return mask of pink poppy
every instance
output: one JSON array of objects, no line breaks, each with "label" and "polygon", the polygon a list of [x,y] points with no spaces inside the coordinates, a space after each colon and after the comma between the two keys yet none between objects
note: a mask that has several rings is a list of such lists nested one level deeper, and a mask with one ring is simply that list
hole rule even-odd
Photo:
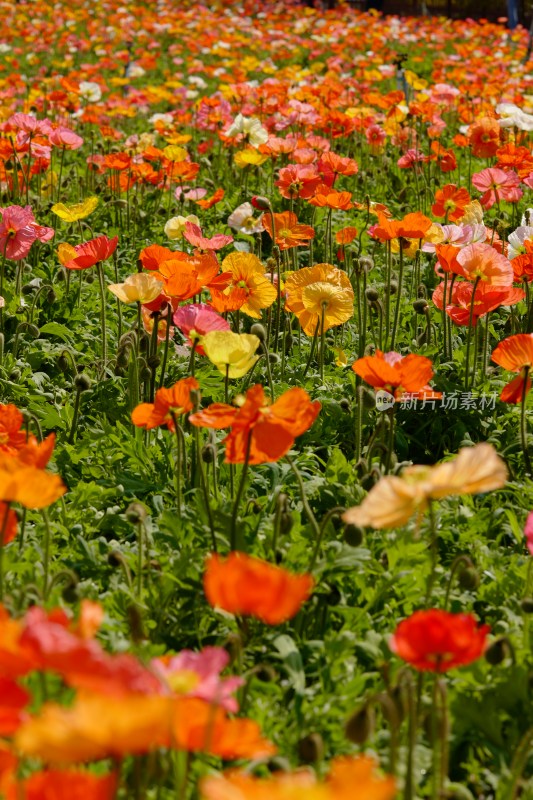
[{"label": "pink poppy", "polygon": [[34,135],[47,135],[52,131],[52,126],[48,120],[38,120],[31,115],[20,113],[14,113],[7,121],[7,125],[10,127],[17,128],[26,135],[26,139]]},{"label": "pink poppy", "polygon": [[464,277],[473,282],[478,278],[481,282],[497,288],[508,287],[513,283],[514,277],[513,267],[508,259],[486,243],[477,242],[460,249],[456,260],[460,264]]},{"label": "pink poppy", "polygon": [[187,222],[185,227],[184,236],[186,240],[194,246],[202,250],[218,250],[230,243],[234,241],[232,236],[217,234],[209,239],[205,238],[202,234],[201,228],[193,223]]},{"label": "pink poppy", "polygon": [[47,226],[43,226],[39,225],[35,222],[33,222],[32,225],[38,240],[44,243],[49,241],[53,238],[55,234],[55,230]]},{"label": "pink poppy", "polygon": [[420,151],[416,149],[409,149],[404,155],[400,157],[397,163],[398,167],[402,169],[406,169],[413,168],[416,163],[422,163],[427,162],[428,158]]},{"label": "pink poppy", "polygon": [[[230,324],[221,316],[212,309],[209,305],[203,303],[189,304],[178,308],[173,316],[173,323],[186,335],[188,344],[192,346],[192,340],[197,339],[212,331],[219,330],[226,331],[230,330]],[[200,355],[204,355],[204,351],[201,345],[197,345],[196,350]]]},{"label": "pink poppy", "polygon": [[152,663],[156,673],[169,683],[172,689],[174,675],[179,681],[180,673],[192,673],[192,677],[197,679],[196,683],[185,696],[202,699],[209,703],[220,706],[231,713],[236,713],[239,707],[237,701],[232,695],[244,682],[243,678],[237,677],[220,678],[220,674],[229,662],[229,655],[223,648],[215,647],[206,647],[199,653],[187,650],[169,658],[162,658],[154,659]]},{"label": "pink poppy", "polygon": [[84,141],[83,138],[78,135],[68,128],[62,126],[52,131],[49,135],[49,141],[55,146],[69,150],[75,150],[81,147]]},{"label": "pink poppy", "polygon": [[472,177],[472,184],[483,194],[480,200],[483,207],[488,209],[501,200],[505,200],[509,202],[518,202],[522,196],[523,192],[519,185],[520,181],[519,176],[513,171],[504,171],[498,168],[487,168],[478,173],[475,173]]},{"label": "pink poppy", "polygon": [[18,261],[27,256],[33,243],[37,237],[37,233],[35,229],[35,219],[29,206],[23,208],[19,206],[10,206],[0,210],[2,214],[2,220],[0,224],[0,254],[8,259]]}]

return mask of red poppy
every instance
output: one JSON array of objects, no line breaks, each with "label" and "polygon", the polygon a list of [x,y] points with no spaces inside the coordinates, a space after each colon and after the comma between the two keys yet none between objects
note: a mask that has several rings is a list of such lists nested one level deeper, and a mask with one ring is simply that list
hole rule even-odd
[{"label": "red poppy", "polygon": [[321,177],[315,168],[309,166],[291,165],[280,170],[279,174],[279,178],[276,184],[282,196],[288,199],[293,198],[299,198],[308,199],[313,195],[317,187],[321,182]]},{"label": "red poppy", "polygon": [[399,624],[390,642],[391,650],[418,670],[443,673],[452,668],[469,664],[481,657],[487,645],[487,635],[490,629],[488,625],[479,625],[471,614],[455,614],[439,609],[418,611]]},{"label": "red poppy", "polygon": [[105,234],[75,247],[76,254],[75,258],[65,264],[65,268],[76,270],[86,269],[106,260],[113,254],[116,249],[118,242],[118,236],[109,239]]},{"label": "red poppy", "polygon": [[319,413],[321,405],[318,401],[311,401],[306,391],[298,387],[289,390],[270,405],[261,385],[256,385],[247,390],[245,402],[238,408],[225,404],[215,403],[191,416],[189,420],[194,426],[218,429],[231,427],[231,431],[224,440],[226,447],[226,463],[243,463],[247,460],[254,465],[277,461],[289,452],[293,445],[296,437],[302,434],[311,427]]},{"label": "red poppy", "polygon": [[225,559],[213,554],[208,558],[204,578],[204,588],[208,601],[212,606],[236,615],[251,615],[270,625],[277,625],[295,616],[302,604],[310,595],[314,582],[312,576],[305,574],[295,575],[282,568],[238,552],[233,552]]},{"label": "red poppy", "polygon": [[[446,312],[457,325],[468,326],[472,312],[472,326],[476,327],[478,318],[482,317],[501,306],[511,306],[524,299],[525,293],[522,289],[514,287],[495,287],[487,284],[479,283],[476,289],[473,306],[472,305],[472,294],[475,286],[466,280],[453,285],[451,292],[447,291]],[[442,310],[443,305],[444,283],[441,283],[434,291],[432,297],[433,301],[438,308]]]}]

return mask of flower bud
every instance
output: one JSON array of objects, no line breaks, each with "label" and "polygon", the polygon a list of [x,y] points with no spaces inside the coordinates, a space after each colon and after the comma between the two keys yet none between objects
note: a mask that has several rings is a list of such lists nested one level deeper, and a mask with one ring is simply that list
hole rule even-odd
[{"label": "flower bud", "polygon": [[255,677],[262,682],[268,683],[273,681],[277,678],[276,672],[272,666],[265,664],[260,664],[255,670]]},{"label": "flower bud", "polygon": [[363,256],[358,259],[359,268],[363,271],[368,273],[374,266],[374,260],[369,256]]},{"label": "flower bud", "polygon": [[146,507],[142,503],[133,501],[126,510],[125,515],[127,521],[133,524],[145,521],[148,513]]},{"label": "flower bud", "polygon": [[485,658],[487,662],[493,666],[501,664],[505,659],[511,655],[511,649],[508,641],[506,637],[501,637],[494,640],[489,646],[485,652]]},{"label": "flower bud", "polygon": [[9,376],[9,380],[13,382],[15,382],[19,380],[21,376],[21,370],[16,368],[10,372]]},{"label": "flower bud", "polygon": [[29,324],[27,328],[28,333],[32,338],[36,339],[38,338],[40,334],[40,330],[36,325],[32,324]]},{"label": "flower bud", "polygon": [[78,391],[82,392],[90,389],[91,385],[91,381],[89,377],[86,373],[81,373],[76,376],[74,380],[74,384]]},{"label": "flower bud", "polygon": [[363,531],[360,527],[351,524],[347,524],[344,529],[344,539],[347,544],[352,547],[357,547],[361,545],[363,541]]},{"label": "flower bud", "polygon": [[479,586],[480,580],[478,571],[472,566],[467,566],[458,573],[458,583],[460,587],[465,590],[474,590]]},{"label": "flower bud", "polygon": [[289,534],[292,529],[294,521],[290,512],[282,512],[280,519],[280,532],[284,535]]},{"label": "flower bud", "polygon": [[346,398],[342,398],[339,402],[339,404],[340,408],[344,411],[350,411],[350,401]]},{"label": "flower bud", "polygon": [[388,287],[388,294],[390,295],[394,295],[397,293],[398,289],[398,284],[396,280],[391,280]]},{"label": "flower bud", "polygon": [[413,302],[413,308],[417,314],[426,314],[429,307],[426,298],[419,298]]},{"label": "flower bud", "polygon": [[271,207],[271,203],[270,203],[269,199],[263,196],[253,196],[251,199],[251,203],[254,208],[258,210],[265,211],[269,211]]},{"label": "flower bud", "polygon": [[521,600],[520,605],[522,610],[525,614],[529,614],[533,613],[533,597],[525,597]]},{"label": "flower bud", "polygon": [[202,448],[201,453],[202,461],[207,464],[211,463],[215,460],[216,454],[216,449],[213,444],[207,444]]},{"label": "flower bud", "polygon": [[379,298],[379,294],[377,290],[374,288],[370,287],[365,291],[366,297],[368,302],[376,302]]},{"label": "flower bud", "polygon": [[297,746],[299,759],[303,764],[314,764],[322,760],[324,753],[324,745],[322,737],[319,733],[312,733],[299,741]]},{"label": "flower bud", "polygon": [[254,323],[250,329],[250,334],[255,335],[259,340],[262,344],[266,341],[267,335],[266,331],[264,327],[261,323]]},{"label": "flower bud", "polygon": [[345,728],[345,735],[348,740],[355,744],[361,745],[365,743],[372,735],[374,731],[375,721],[375,714],[373,708],[367,703],[352,714],[346,723]]}]

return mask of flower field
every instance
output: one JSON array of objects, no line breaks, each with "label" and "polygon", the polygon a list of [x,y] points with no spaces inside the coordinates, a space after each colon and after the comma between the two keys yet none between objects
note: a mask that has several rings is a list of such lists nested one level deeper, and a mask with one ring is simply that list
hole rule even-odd
[{"label": "flower field", "polygon": [[15,800],[508,800],[533,798],[533,437],[531,429],[533,350],[533,84],[527,30],[487,21],[386,17],[342,3],[328,12],[290,2],[176,1],[2,2],[0,90],[0,798]]}]

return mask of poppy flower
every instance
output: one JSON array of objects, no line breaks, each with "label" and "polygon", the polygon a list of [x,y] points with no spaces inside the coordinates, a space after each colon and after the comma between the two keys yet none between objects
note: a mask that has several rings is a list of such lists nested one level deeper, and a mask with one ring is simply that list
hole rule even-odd
[{"label": "poppy flower", "polygon": [[392,800],[396,795],[396,786],[393,778],[379,775],[374,759],[366,756],[339,757],[332,760],[326,780],[318,781],[315,772],[303,770],[292,773],[279,771],[266,778],[253,776],[247,772],[234,770],[223,774],[211,775],[203,778],[200,783],[200,800],[269,800],[275,796],[287,800],[364,800]]},{"label": "poppy flower", "polygon": [[168,248],[155,244],[153,244],[143,249],[139,255],[139,259],[144,269],[157,271],[163,262],[169,260],[174,256],[174,252]]},{"label": "poppy flower", "polygon": [[271,756],[276,753],[276,748],[262,736],[258,723],[248,718],[228,718],[223,708],[201,700],[192,698],[180,698],[175,702],[172,731],[172,744],[173,748],[190,752],[208,753],[226,760],[260,758]]},{"label": "poppy flower", "polygon": [[358,235],[358,230],[354,227],[348,226],[341,229],[335,233],[335,239],[338,244],[343,246],[347,245],[351,243],[356,239]]},{"label": "poppy flower", "polygon": [[17,515],[14,510],[10,508],[6,502],[0,501],[0,539],[2,546],[4,546],[14,540],[16,536],[18,528],[18,520]]},{"label": "poppy flower", "polygon": [[453,223],[463,217],[465,212],[465,206],[469,203],[471,199],[467,190],[463,187],[458,188],[455,184],[446,184],[442,189],[438,189],[435,194],[434,203],[431,210],[434,216],[439,217],[445,217]]},{"label": "poppy flower", "polygon": [[315,191],[315,194],[309,200],[310,205],[318,207],[340,210],[348,210],[354,207],[351,193],[346,191],[336,191],[324,184],[320,184]]},{"label": "poppy flower", "polygon": [[164,425],[170,430],[174,431],[174,416],[180,416],[191,411],[194,405],[191,399],[191,391],[200,389],[198,382],[193,376],[179,380],[171,389],[164,388],[158,389],[155,395],[154,403],[140,403],[133,411],[131,416],[133,424],[138,427],[149,429]]},{"label": "poppy flower", "polygon": [[20,796],[28,800],[62,800],[66,798],[89,800],[114,800],[118,783],[116,774],[100,775],[78,770],[61,770],[51,769],[43,772],[34,773],[17,785],[17,791],[21,792]]},{"label": "poppy flower", "polygon": [[207,304],[200,303],[196,304],[189,304],[179,307],[173,315],[173,321],[176,326],[187,338],[188,345],[192,345],[193,342],[197,342],[196,351],[200,356],[205,354],[200,342],[204,335],[214,330],[229,331],[230,327],[229,322],[216,312]]},{"label": "poppy flower", "polygon": [[254,209],[251,203],[245,202],[240,205],[232,212],[228,218],[227,223],[229,227],[235,230],[239,233],[248,234],[261,233],[264,229],[263,221],[262,217],[254,218]]},{"label": "poppy flower", "polygon": [[371,234],[374,238],[378,238],[382,241],[388,241],[395,238],[416,239],[423,239],[432,224],[431,220],[419,212],[409,214],[400,220],[396,220],[388,219],[382,212],[377,211],[378,224],[372,227]]},{"label": "poppy flower", "polygon": [[27,257],[33,243],[38,237],[34,226],[35,220],[30,207],[23,208],[19,206],[10,206],[0,209],[2,217],[0,224],[0,255],[4,255],[8,259],[17,261]]},{"label": "poppy flower", "polygon": [[203,338],[202,345],[207,356],[222,374],[231,378],[239,378],[247,373],[260,357],[255,354],[260,342],[256,336],[249,334],[238,334],[231,331],[216,330],[207,333]]},{"label": "poppy flower", "polygon": [[477,242],[461,249],[456,258],[462,270],[463,276],[473,283],[476,279],[495,288],[508,287],[513,283],[513,268],[508,259],[487,243]]},{"label": "poppy flower", "polygon": [[[170,258],[160,263],[158,270],[154,275],[163,281],[163,291],[170,298],[183,301],[189,299],[200,292],[204,288],[213,285],[218,287],[217,276],[219,265],[214,252],[192,255],[179,251],[175,251]],[[225,279],[222,287],[226,286]]]},{"label": "poppy flower", "polygon": [[478,624],[471,614],[455,614],[439,609],[419,610],[399,624],[390,641],[390,649],[417,670],[443,673],[453,668],[468,665],[482,656],[487,646],[487,637],[491,626]]},{"label": "poppy flower", "polygon": [[328,151],[321,156],[317,166],[320,172],[325,168],[336,176],[341,175],[348,177],[357,174],[358,170],[358,166],[356,161],[348,157],[340,156],[332,151]]},{"label": "poppy flower", "polygon": [[260,119],[253,117],[246,117],[241,114],[238,114],[229,128],[225,131],[224,136],[232,138],[240,135],[249,142],[252,147],[256,148],[268,141],[268,133],[262,125]]},{"label": "poppy flower", "polygon": [[108,259],[115,251],[118,243],[118,236],[109,239],[105,234],[96,238],[75,246],[76,256],[65,264],[66,269],[80,270],[89,268]]},{"label": "poppy flower", "polygon": [[277,298],[277,290],[265,276],[264,268],[260,260],[253,253],[235,252],[227,256],[222,263],[222,272],[230,276],[230,281],[227,287],[221,292],[211,290],[212,299],[211,303],[217,311],[229,310],[225,306],[225,298],[237,289],[241,301],[237,308],[245,314],[256,319],[261,319],[261,310],[270,307]]},{"label": "poppy flower", "polygon": [[0,452],[11,454],[16,454],[19,449],[25,445],[27,439],[26,432],[22,429],[24,422],[24,418],[22,412],[13,404],[0,404]]},{"label": "poppy flower", "polygon": [[320,175],[314,167],[297,165],[290,165],[279,170],[279,177],[276,183],[282,197],[289,199],[293,199],[297,198],[308,199],[313,196],[318,186],[322,182]]},{"label": "poppy flower", "polygon": [[484,493],[504,486],[507,479],[507,469],[505,463],[489,443],[481,443],[472,447],[461,449],[454,459],[432,466],[413,465],[404,470],[400,476],[394,475],[384,477],[373,487],[360,505],[349,509],[343,516],[344,522],[364,527],[369,526],[377,529],[390,528],[405,525],[414,514],[421,514],[428,506],[429,501],[445,497]]},{"label": "poppy flower", "polygon": [[127,304],[137,302],[143,304],[147,304],[152,302],[158,298],[163,289],[163,283],[151,274],[143,273],[136,273],[127,277],[124,283],[111,284],[107,287],[118,299]]},{"label": "poppy flower", "polygon": [[208,210],[220,202],[225,197],[225,192],[223,188],[219,188],[208,198],[195,200],[195,203],[199,206],[204,210]]},{"label": "poppy flower", "polygon": [[197,216],[192,214],[187,216],[183,216],[179,215],[171,218],[165,223],[164,232],[167,237],[172,240],[176,240],[183,237],[187,223],[191,223],[195,225],[199,226],[200,222]]},{"label": "poppy flower", "polygon": [[201,229],[198,225],[188,221],[185,225],[183,237],[194,246],[202,250],[213,251],[218,250],[230,243],[234,241],[232,236],[217,234],[209,239],[203,236]]},{"label": "poppy flower", "polygon": [[[282,251],[294,247],[307,245],[310,240],[315,238],[315,230],[310,226],[299,223],[296,214],[289,211],[277,214],[273,214],[275,227],[275,243]],[[264,228],[269,234],[273,239],[272,224],[272,220],[270,214],[263,214],[262,221]]]},{"label": "poppy flower", "polygon": [[226,559],[212,553],[207,560],[204,576],[204,588],[206,596],[211,606],[239,616],[253,616],[269,625],[278,625],[294,617],[311,594],[314,582],[312,576],[307,574],[295,575],[282,568],[238,552],[232,552]]},{"label": "poppy flower", "polygon": [[501,200],[512,202],[518,202],[522,196],[523,192],[519,185],[520,180],[517,174],[512,171],[506,171],[496,168],[488,168],[472,175],[472,183],[479,191],[483,193],[480,202],[484,209],[488,209]]},{"label": "poppy flower", "polygon": [[533,365],[533,334],[518,334],[510,336],[498,344],[490,359],[507,370],[520,373],[520,375],[505,386],[500,396],[501,401],[508,403],[518,403],[522,401],[524,390],[528,393],[531,388],[531,381],[530,372]]},{"label": "poppy flower", "polygon": [[256,385],[247,390],[245,401],[238,408],[225,404],[216,403],[190,416],[190,423],[196,426],[217,429],[231,427],[231,431],[223,441],[226,447],[226,463],[244,463],[248,452],[248,464],[259,464],[277,461],[289,452],[296,437],[302,434],[312,426],[322,406],[317,400],[312,403],[306,391],[298,387],[288,390],[271,405],[267,400],[262,386]]},{"label": "poppy flower", "polygon": [[51,144],[66,150],[74,150],[78,149],[82,146],[84,141],[83,138],[70,129],[62,126],[60,126],[48,134],[48,138]]},{"label": "poppy flower", "polygon": [[312,336],[318,331],[326,331],[349,320],[353,314],[354,293],[348,276],[344,271],[325,263],[303,268],[289,274],[285,283],[286,298],[286,308],[297,316],[302,328],[307,335]]},{"label": "poppy flower", "polygon": [[[524,290],[512,286],[506,287],[495,287],[480,283],[477,287],[474,294],[474,285],[466,280],[453,284],[451,291],[447,290],[446,307],[446,312],[456,325],[465,326],[469,325],[471,317],[473,327],[476,327],[478,319],[482,317],[501,306],[511,306],[523,300],[525,296]],[[444,283],[441,283],[434,291],[432,297],[433,301],[438,308],[442,310],[444,302]]]},{"label": "poppy flower", "polygon": [[398,399],[406,392],[411,394],[426,389],[428,382],[433,376],[433,366],[431,360],[427,357],[411,354],[404,357],[395,352],[384,353],[378,350],[374,356],[366,356],[355,361],[352,365],[352,370],[367,383],[377,389],[383,389]]},{"label": "poppy flower", "polygon": [[524,529],[524,534],[528,551],[533,557],[533,512],[529,512]]},{"label": "poppy flower", "polygon": [[34,466],[26,464],[14,456],[0,452],[0,501],[19,503],[23,506],[30,509],[41,509],[51,504],[65,493],[66,489],[59,476],[45,471]]},{"label": "poppy flower", "polygon": [[500,143],[500,137],[501,133],[499,124],[495,119],[488,117],[484,117],[477,120],[469,129],[468,141],[472,148],[472,154],[476,157],[489,158],[495,155]]},{"label": "poppy flower", "polygon": [[63,220],[71,223],[76,222],[89,216],[96,208],[98,204],[98,198],[96,196],[88,198],[82,202],[68,206],[62,203],[58,203],[52,206],[51,211]]}]

